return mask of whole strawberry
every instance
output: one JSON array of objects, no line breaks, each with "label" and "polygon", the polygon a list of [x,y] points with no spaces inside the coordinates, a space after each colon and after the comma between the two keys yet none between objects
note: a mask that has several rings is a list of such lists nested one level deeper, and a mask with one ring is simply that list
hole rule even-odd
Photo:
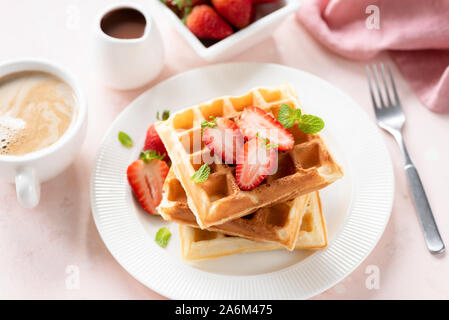
[{"label": "whole strawberry", "polygon": [[158,154],[166,156],[167,152],[165,147],[157,132],[156,132],[154,124],[151,124],[147,131],[144,148],[143,147],[143,151],[150,150],[155,150]]},{"label": "whole strawberry", "polygon": [[252,0],[212,0],[212,4],[219,14],[223,17],[235,27],[239,29],[246,27],[250,23],[252,7]]},{"label": "whole strawberry", "polygon": [[221,40],[227,37],[233,33],[231,26],[222,19],[213,8],[208,5],[196,5],[186,19],[186,24],[190,31],[195,34],[198,38],[205,39]]}]

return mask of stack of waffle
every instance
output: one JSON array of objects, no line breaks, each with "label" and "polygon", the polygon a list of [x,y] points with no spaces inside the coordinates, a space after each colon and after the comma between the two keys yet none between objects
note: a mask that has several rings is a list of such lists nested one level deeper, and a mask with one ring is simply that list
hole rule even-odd
[{"label": "stack of waffle", "polygon": [[300,108],[296,93],[287,83],[273,88],[257,88],[242,96],[230,96],[218,98],[180,111],[171,115],[169,119],[156,124],[156,129],[166,148],[172,164],[163,188],[163,198],[157,210],[165,220],[179,222],[183,257],[187,260],[197,260],[215,258],[237,253],[284,248],[288,250],[301,249],[319,249],[327,246],[326,230],[318,190],[327,186],[342,176],[342,171],[329,152],[324,142],[318,134],[306,134],[299,130],[297,126],[288,129],[294,137],[294,146],[291,150],[279,152],[277,171],[271,175],[261,184],[249,191],[240,190],[235,180],[235,166],[224,164],[217,160],[210,164],[211,172],[207,180],[201,183],[196,183],[189,178],[211,157],[210,151],[201,141],[201,123],[213,117],[238,118],[243,109],[248,106],[256,106],[277,117],[281,105],[286,104],[293,108]]}]

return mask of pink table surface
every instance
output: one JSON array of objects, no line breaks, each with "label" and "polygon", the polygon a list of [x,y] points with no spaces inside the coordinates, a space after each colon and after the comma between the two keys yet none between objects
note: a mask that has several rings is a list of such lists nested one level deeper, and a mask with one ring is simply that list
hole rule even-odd
[{"label": "pink table surface", "polygon": [[[98,82],[89,65],[90,57],[89,39],[94,18],[105,5],[114,1],[49,0],[33,1],[0,1],[0,61],[27,56],[45,58],[65,66],[83,81],[89,104],[89,128],[82,150],[69,169],[53,180],[42,185],[42,200],[35,210],[22,209],[17,203],[13,184],[0,183],[0,298],[25,299],[41,298],[80,299],[160,299],[164,298],[141,284],[128,274],[114,259],[105,247],[94,224],[90,210],[89,187],[90,174],[97,148],[109,125],[132,100],[151,86],[180,72],[206,65],[177,33],[165,18],[154,11],[154,17],[163,35],[166,57],[165,67],[159,77],[144,88],[127,92],[111,91]],[[402,165],[401,154],[391,138],[385,134],[385,140],[393,160],[396,179],[395,199],[391,219],[379,243],[363,263],[343,281],[315,298],[320,299],[366,299],[449,298],[449,259],[446,254],[433,257],[426,249],[410,198]],[[328,51],[310,37],[292,15],[283,21],[272,36],[232,60],[279,63],[310,72],[330,82],[351,96],[373,118],[364,71],[364,64],[343,59]],[[449,246],[449,147],[449,115],[436,115],[424,108],[395,69],[397,82],[407,118],[407,125],[404,132],[411,156],[419,170],[443,237]],[[379,271],[379,287],[370,289],[367,285],[372,267]],[[65,285],[73,275],[69,269],[73,264],[79,271],[79,288]],[[154,10],[154,4],[147,0],[138,2]],[[375,60],[390,60],[385,54]]]}]

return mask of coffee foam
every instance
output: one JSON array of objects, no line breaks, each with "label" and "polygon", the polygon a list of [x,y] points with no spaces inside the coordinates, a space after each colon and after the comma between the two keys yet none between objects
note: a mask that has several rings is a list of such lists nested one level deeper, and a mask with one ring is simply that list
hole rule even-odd
[{"label": "coffee foam", "polygon": [[26,123],[21,119],[13,118],[6,116],[0,116],[0,155],[8,155],[10,152],[11,146],[16,144],[20,144],[21,140],[24,140],[25,136],[24,130],[26,127]]}]

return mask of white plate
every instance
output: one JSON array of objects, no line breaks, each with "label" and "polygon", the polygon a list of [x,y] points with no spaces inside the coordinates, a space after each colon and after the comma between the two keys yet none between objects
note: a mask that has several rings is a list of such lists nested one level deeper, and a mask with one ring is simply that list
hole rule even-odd
[{"label": "white plate", "polygon": [[[377,128],[357,104],[349,97],[328,83],[310,74],[280,65],[252,63],[233,63],[216,65],[185,72],[161,83],[144,93],[126,108],[114,122],[105,136],[98,153],[91,181],[91,202],[93,214],[97,227],[107,247],[120,264],[133,276],[148,287],[170,298],[187,299],[278,299],[309,298],[336,284],[358,266],[375,246],[383,232],[390,215],[393,197],[394,181],[391,160]],[[126,167],[137,158],[144,142],[146,129],[155,119],[156,111],[165,109],[176,110],[219,96],[244,94],[253,87],[276,85],[288,81],[297,90],[300,101],[308,113],[321,116],[326,124],[323,136],[344,170],[345,177],[322,191],[323,210],[327,221],[329,240],[328,249],[312,253],[278,251],[240,254],[208,261],[187,264],[181,260],[179,235],[177,225],[164,222],[160,217],[147,215],[134,200],[126,179]],[[161,248],[153,241],[159,227],[168,225],[173,235],[166,249]],[[116,138],[119,131],[127,132],[135,141],[133,149],[125,149]]]}]

